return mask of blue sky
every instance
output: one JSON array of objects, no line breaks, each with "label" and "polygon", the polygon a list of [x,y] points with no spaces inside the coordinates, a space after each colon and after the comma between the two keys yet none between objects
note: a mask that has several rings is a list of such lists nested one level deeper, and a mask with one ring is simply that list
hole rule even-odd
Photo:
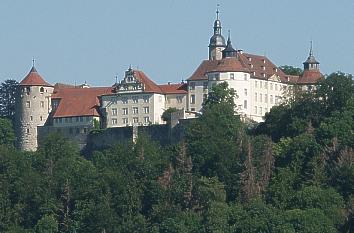
[{"label": "blue sky", "polygon": [[104,86],[113,85],[116,74],[120,80],[129,66],[143,70],[156,83],[178,82],[189,77],[203,59],[207,59],[208,43],[212,30],[216,5],[219,1],[224,36],[227,37],[227,29],[231,30],[232,41],[234,46],[247,52],[262,55],[266,54],[278,66],[286,64],[301,67],[308,54],[310,40],[314,40],[314,54],[321,63],[321,71],[327,74],[338,70],[354,74],[354,0],[348,0],[267,0],[240,1],[230,0],[153,0],[149,1],[137,0],[124,1],[118,0],[62,0],[58,1],[38,0],[0,0],[0,81],[10,78],[21,80],[31,68],[32,57],[36,59],[36,68],[47,81],[53,84],[57,82],[77,84],[87,82],[95,86]]}]

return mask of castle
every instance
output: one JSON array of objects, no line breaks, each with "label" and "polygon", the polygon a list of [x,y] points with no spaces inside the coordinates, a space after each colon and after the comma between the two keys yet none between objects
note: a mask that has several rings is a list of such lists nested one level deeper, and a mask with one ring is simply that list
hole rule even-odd
[{"label": "castle", "polygon": [[33,65],[27,76],[20,82],[16,97],[15,126],[19,150],[34,151],[38,146],[38,138],[51,132],[57,132],[74,139],[84,141],[89,132],[95,127],[106,128],[123,127],[140,125],[165,124],[161,117],[164,111],[169,108],[180,109],[183,113],[181,118],[196,117],[201,111],[203,102],[207,97],[211,88],[218,83],[225,82],[236,91],[238,97],[235,99],[237,113],[243,118],[247,118],[258,122],[262,121],[262,117],[274,106],[282,102],[294,85],[298,85],[304,90],[311,90],[323,76],[319,69],[319,63],[315,58],[312,51],[312,45],[308,57],[304,63],[304,73],[300,76],[287,75],[275,65],[265,56],[250,54],[243,51],[234,49],[229,35],[226,43],[222,33],[221,22],[218,11],[214,22],[213,33],[208,47],[209,51],[209,58],[203,61],[185,83],[169,84],[158,85],[142,71],[130,68],[126,71],[123,79],[108,87],[91,87],[86,84],[75,86],[60,84],[51,85],[44,80]]}]

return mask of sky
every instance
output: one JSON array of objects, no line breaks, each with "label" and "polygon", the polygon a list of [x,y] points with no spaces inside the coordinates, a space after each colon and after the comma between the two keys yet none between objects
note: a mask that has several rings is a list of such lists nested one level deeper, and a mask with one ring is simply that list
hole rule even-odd
[{"label": "sky", "polygon": [[233,0],[131,0],[127,1],[117,0],[62,0],[58,1],[38,0],[0,0],[0,81],[11,78],[21,81],[31,68],[33,57],[38,71],[51,84],[59,83],[80,84],[86,82],[93,86],[111,86],[115,81],[115,75],[120,81],[129,65],[145,72],[151,79],[160,84],[170,82],[180,82],[187,79],[204,59],[208,58],[208,45],[215,17],[216,5],[220,4],[220,18],[222,22],[224,37],[227,37],[227,30],[231,30],[231,37],[234,47],[249,53],[268,56],[276,65],[291,65],[299,68],[307,58],[311,39],[313,41],[314,53],[321,66],[322,73],[327,74],[337,71],[354,74],[354,0],[251,0],[247,1]]}]

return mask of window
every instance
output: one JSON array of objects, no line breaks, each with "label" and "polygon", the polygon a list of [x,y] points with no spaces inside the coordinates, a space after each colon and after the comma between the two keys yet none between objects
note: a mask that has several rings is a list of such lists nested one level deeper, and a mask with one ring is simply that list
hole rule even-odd
[{"label": "window", "polygon": [[244,109],[247,109],[247,100],[244,100]]},{"label": "window", "polygon": [[262,107],[259,107],[259,114],[262,115],[263,114],[262,111]]},{"label": "window", "polygon": [[262,86],[263,82],[261,80],[260,82],[260,88],[262,88]]},{"label": "window", "polygon": [[249,80],[247,78],[247,74],[244,74],[244,81],[245,81]]},{"label": "window", "polygon": [[278,85],[276,83],[275,85],[275,89],[277,92],[278,88]]},{"label": "window", "polygon": [[80,122],[83,122],[83,118],[84,117],[80,116]]},{"label": "window", "polygon": [[254,109],[254,114],[257,114],[257,106],[255,106]]},{"label": "window", "polygon": [[26,87],[26,91],[28,95],[30,92],[30,87]]},{"label": "window", "polygon": [[60,124],[62,123],[62,118],[60,118],[58,119]]},{"label": "window", "polygon": [[26,131],[28,133],[31,131],[27,128]]},{"label": "window", "polygon": [[72,123],[72,117],[69,118],[69,123]]},{"label": "window", "polygon": [[43,117],[41,115],[40,117],[40,121],[43,121]]},{"label": "window", "polygon": [[117,99],[114,97],[112,98],[111,99],[112,104],[117,104]]},{"label": "window", "polygon": [[84,133],[87,134],[88,130],[87,128],[84,128]]},{"label": "window", "polygon": [[259,102],[262,102],[263,100],[263,96],[261,92],[259,95]]},{"label": "window", "polygon": [[273,95],[270,95],[270,103],[273,104]]},{"label": "window", "polygon": [[203,94],[203,102],[206,101],[206,100],[208,96],[208,94]]},{"label": "window", "polygon": [[79,117],[76,117],[76,122],[79,122]]},{"label": "window", "polygon": [[149,96],[144,96],[143,99],[144,99],[144,103],[149,103]]},{"label": "window", "polygon": [[138,117],[134,117],[133,119],[133,123],[138,123],[139,121]]},{"label": "window", "polygon": [[183,101],[183,96],[177,96],[176,98],[178,103],[182,103]]},{"label": "window", "polygon": [[258,99],[258,95],[259,94],[255,93],[255,100],[257,103]]},{"label": "window", "polygon": [[270,90],[273,90],[273,83],[271,83],[270,86]]},{"label": "window", "polygon": [[112,111],[112,116],[117,116],[117,108],[113,108]]},{"label": "window", "polygon": [[144,123],[149,123],[150,121],[149,117],[144,117]]},{"label": "window", "polygon": [[248,92],[247,94],[247,89],[244,89],[244,95],[247,96]]},{"label": "window", "polygon": [[86,118],[86,122],[89,122],[90,121],[90,117],[88,115]]},{"label": "window", "polygon": [[266,93],[264,96],[264,102],[267,103],[268,103],[268,95]]},{"label": "window", "polygon": [[194,82],[190,82],[190,87],[189,85],[190,89],[189,87],[190,90],[195,90],[195,83]]},{"label": "window", "polygon": [[255,87],[258,88],[258,81],[255,81]]},{"label": "window", "polygon": [[138,103],[138,97],[137,96],[134,96],[132,97],[133,103]]},{"label": "window", "polygon": [[80,129],[78,128],[76,128],[76,134],[79,134],[80,133]]},{"label": "window", "polygon": [[124,124],[128,124],[128,118],[124,118],[122,119],[123,123]]},{"label": "window", "polygon": [[123,108],[122,111],[123,111],[123,115],[128,115],[128,108]]},{"label": "window", "polygon": [[147,114],[149,113],[149,107],[144,107],[144,113]]},{"label": "window", "polygon": [[128,98],[127,97],[123,97],[122,100],[123,105],[124,104],[128,104]]},{"label": "window", "polygon": [[33,121],[33,116],[30,116],[30,121]]},{"label": "window", "polygon": [[44,108],[44,101],[40,101],[40,107],[43,108]]},{"label": "window", "polygon": [[208,89],[208,82],[203,82],[203,89],[206,90]]},{"label": "window", "polygon": [[191,108],[191,111],[194,112],[195,112],[195,108]]},{"label": "window", "polygon": [[133,107],[133,114],[138,114],[138,107]]},{"label": "window", "polygon": [[264,88],[267,89],[268,89],[268,82],[265,82],[264,84]]},{"label": "window", "polygon": [[195,104],[195,95],[191,95],[190,98],[190,102],[191,104]]},{"label": "window", "polygon": [[42,86],[40,89],[41,94],[42,93],[44,92],[44,88]]},{"label": "window", "polygon": [[220,74],[218,73],[216,74],[215,74],[214,78],[215,76],[215,80],[220,80]]},{"label": "window", "polygon": [[69,133],[72,134],[73,134],[73,129],[71,128],[69,128]]},{"label": "window", "polygon": [[31,107],[30,101],[26,101],[26,107],[29,108]]},{"label": "window", "polygon": [[117,119],[116,118],[112,118],[112,125],[117,125]]},{"label": "window", "polygon": [[68,123],[68,118],[65,118],[65,123]]},{"label": "window", "polygon": [[234,78],[234,73],[230,73],[230,79],[233,80],[234,80],[235,76]]}]

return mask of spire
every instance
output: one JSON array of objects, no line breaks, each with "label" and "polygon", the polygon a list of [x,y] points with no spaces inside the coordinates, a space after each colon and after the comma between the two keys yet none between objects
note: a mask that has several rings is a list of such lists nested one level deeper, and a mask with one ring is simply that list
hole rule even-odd
[{"label": "spire", "polygon": [[230,30],[228,30],[228,38],[226,47],[222,52],[222,56],[223,58],[232,57],[237,57],[237,51],[233,48],[231,40]]},{"label": "spire", "polygon": [[230,30],[228,30],[228,37],[227,44],[231,44],[231,41]]},{"label": "spire", "polygon": [[220,4],[217,4],[216,17],[217,15],[216,19],[219,20],[219,12],[220,14],[219,9]]},{"label": "spire", "polygon": [[313,42],[311,39],[310,44],[310,48],[309,57],[313,56]]},{"label": "spire", "polygon": [[310,46],[309,55],[307,59],[303,64],[304,64],[304,70],[319,70],[319,62],[318,62],[313,54],[313,42],[311,39],[310,44]]}]

